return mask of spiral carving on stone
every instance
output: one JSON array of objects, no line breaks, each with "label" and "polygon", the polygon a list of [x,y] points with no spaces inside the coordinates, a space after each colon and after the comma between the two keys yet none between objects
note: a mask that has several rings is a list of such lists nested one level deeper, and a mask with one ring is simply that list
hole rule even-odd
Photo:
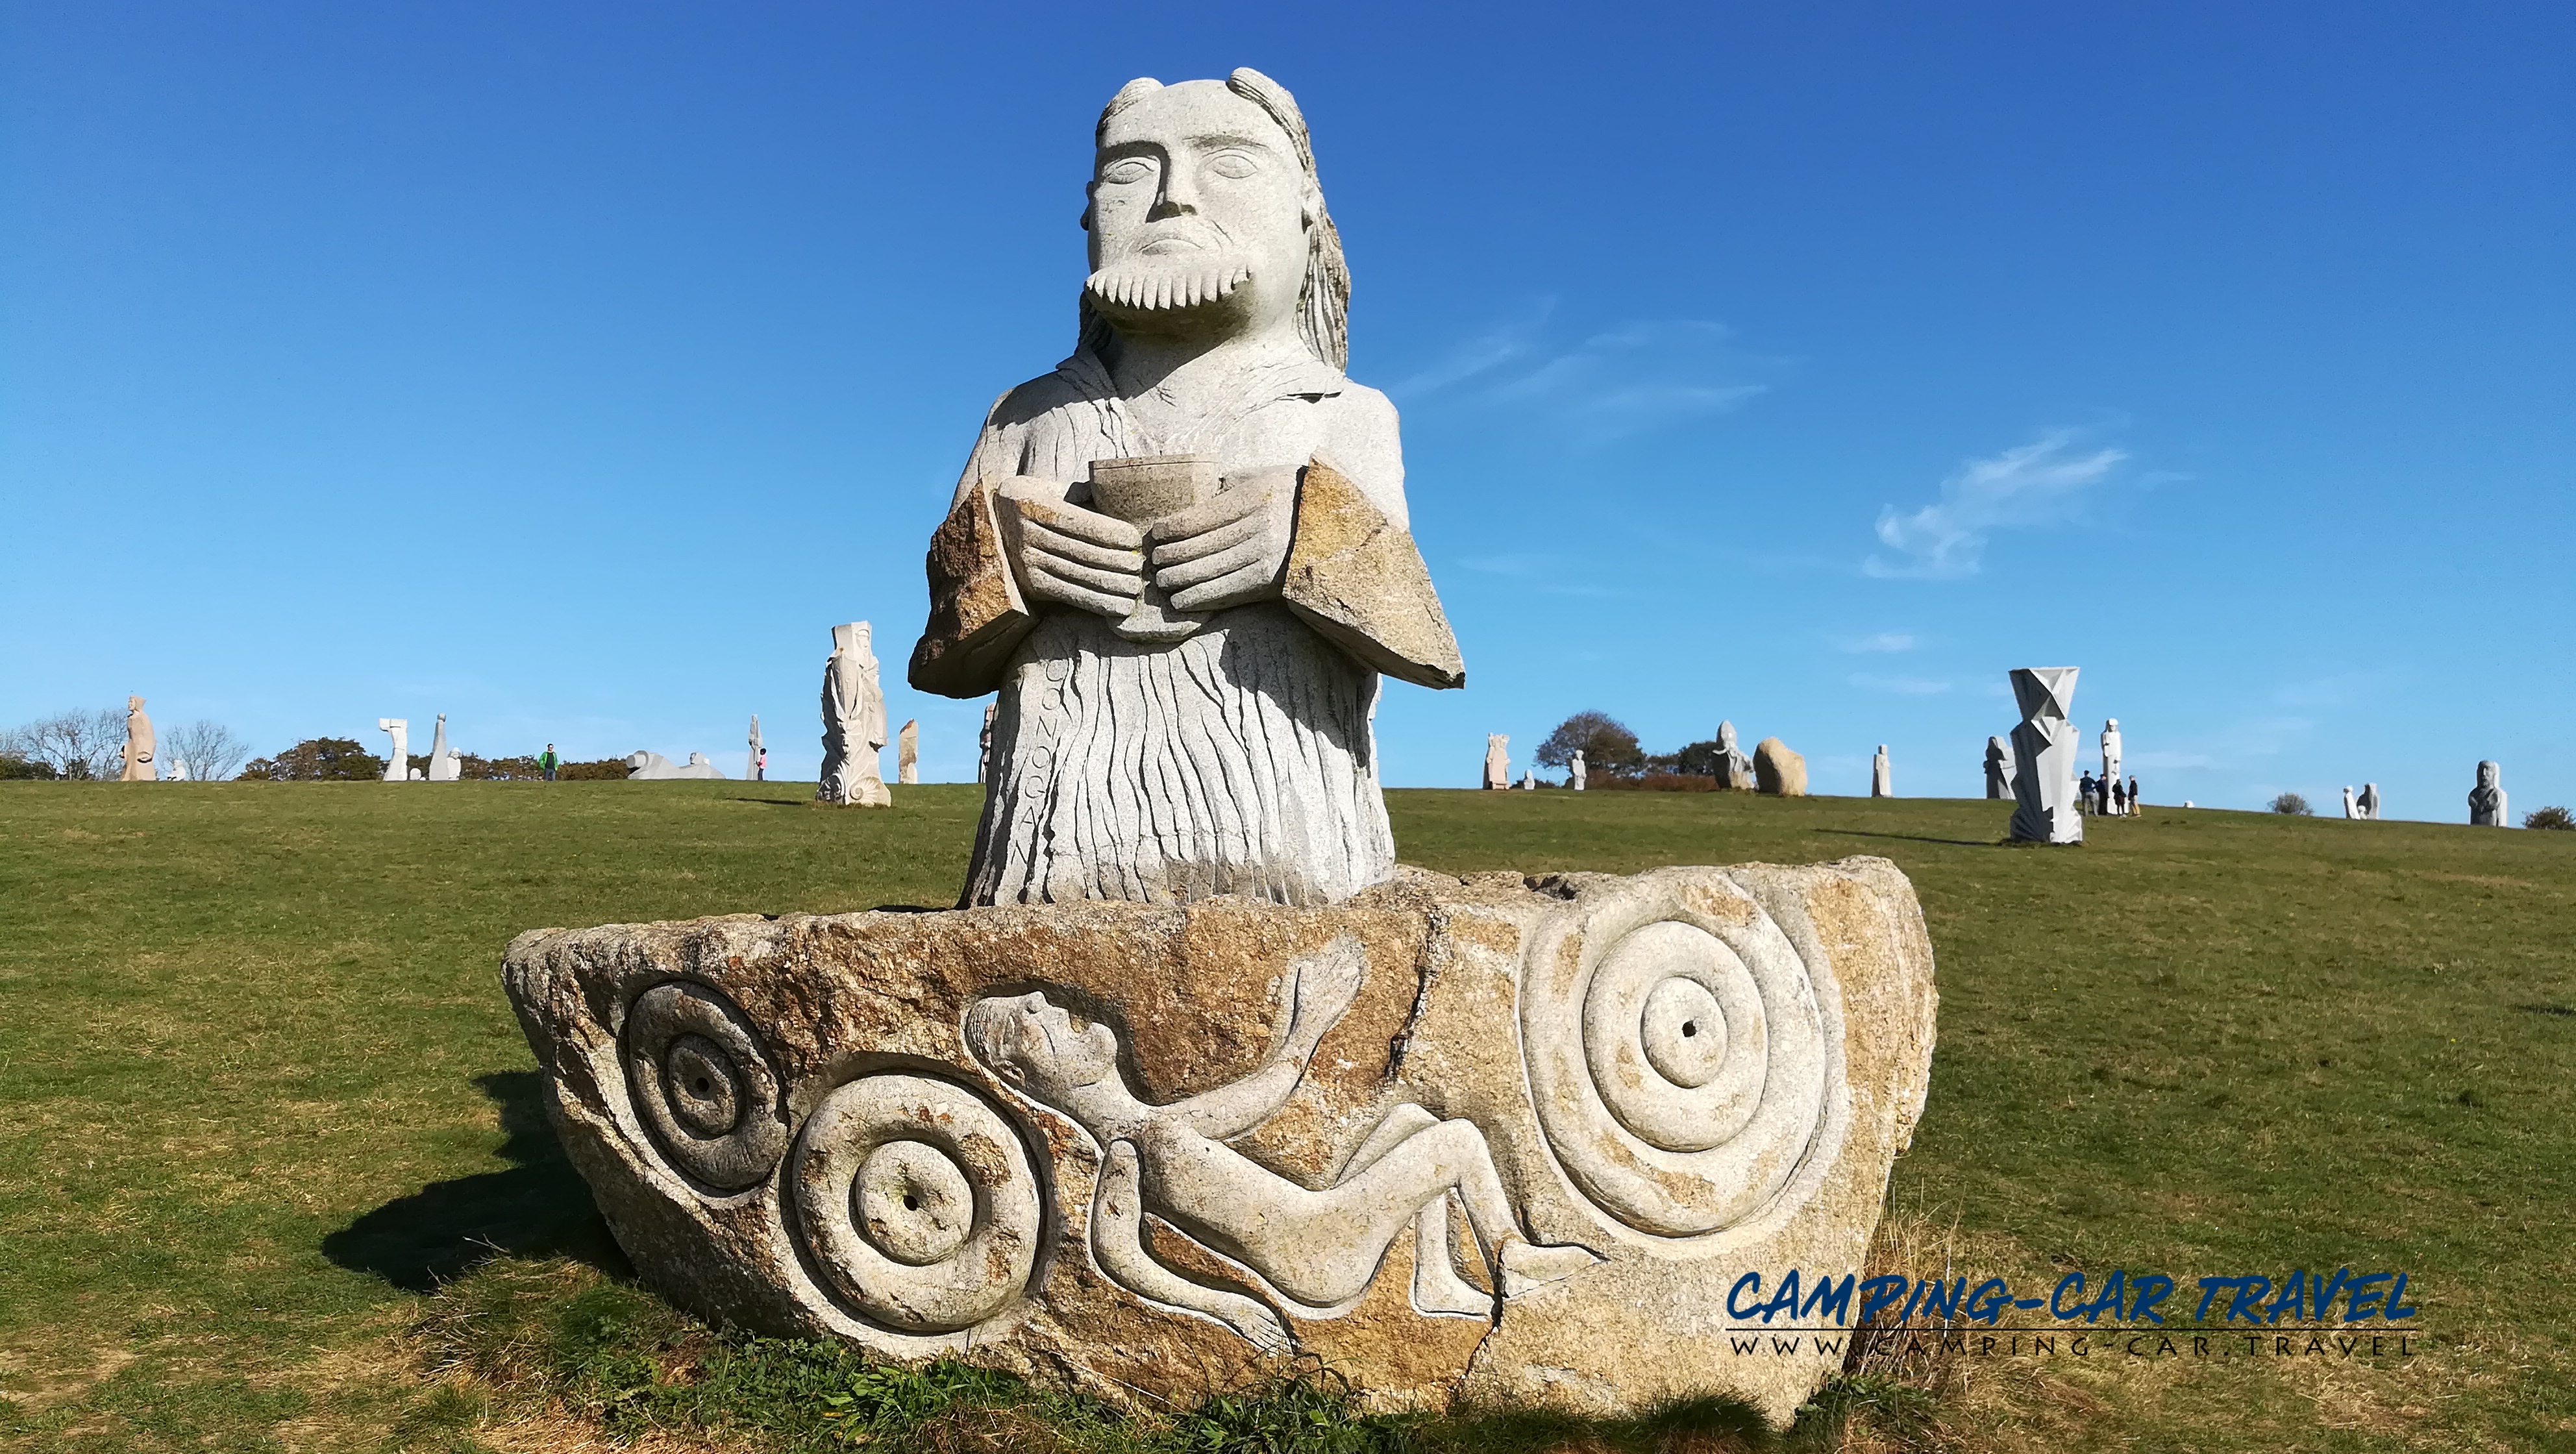
[{"label": "spiral carving on stone", "polygon": [[1551,1149],[1572,1179],[1601,1209],[1638,1230],[1669,1237],[1697,1236],[1736,1226],[1765,1209],[1788,1185],[1826,1124],[1837,1059],[1806,963],[1776,923],[1748,900],[1749,923],[1694,907],[1674,886],[1641,884],[1561,919],[1534,938],[1524,964],[1520,1026],[1536,1111]]},{"label": "spiral carving on stone", "polygon": [[1041,1245],[1044,1197],[1021,1136],[1007,1117],[981,1095],[949,1081],[889,1072],[843,1084],[823,1100],[800,1132],[790,1175],[795,1227],[827,1286],[853,1312],[896,1330],[929,1335],[969,1328],[1007,1309],[1029,1286]]},{"label": "spiral carving on stone", "polygon": [[649,988],[630,1008],[624,1030],[624,1059],[631,1099],[656,1145],[673,1166],[702,1185],[726,1193],[743,1191],[765,1180],[785,1153],[790,1134],[781,1107],[780,1078],[738,1009],[712,987],[673,980]]}]

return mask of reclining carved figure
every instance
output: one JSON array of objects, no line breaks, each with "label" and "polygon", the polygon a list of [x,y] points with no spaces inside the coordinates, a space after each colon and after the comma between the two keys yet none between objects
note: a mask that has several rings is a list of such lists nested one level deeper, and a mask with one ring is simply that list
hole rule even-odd
[{"label": "reclining carved figure", "polygon": [[1490,1319],[1495,1299],[1458,1275],[1451,1261],[1448,1208],[1452,1195],[1462,1204],[1491,1280],[1505,1298],[1566,1276],[1599,1259],[1580,1245],[1539,1246],[1521,1232],[1482,1130],[1466,1119],[1442,1120],[1418,1105],[1397,1106],[1363,1141],[1331,1187],[1302,1187],[1223,1143],[1274,1116],[1295,1089],[1323,1036],[1353,1004],[1364,974],[1364,953],[1347,936],[1292,968],[1290,1023],[1282,1045],[1260,1068],[1240,1080],[1167,1105],[1147,1105],[1119,1073],[1119,1038],[1106,1024],[1081,1024],[1041,993],[983,999],[968,1008],[964,1029],[973,1052],[1011,1085],[1081,1124],[1103,1147],[1104,1163],[1092,1225],[1093,1252],[1104,1273],[1139,1296],[1209,1315],[1265,1347],[1285,1347],[1291,1339],[1272,1310],[1249,1298],[1193,1282],[1157,1260],[1144,1240],[1148,1212],[1262,1277],[1287,1301],[1324,1315],[1364,1294],[1396,1237],[1410,1224],[1417,1237],[1412,1299],[1420,1311]]}]

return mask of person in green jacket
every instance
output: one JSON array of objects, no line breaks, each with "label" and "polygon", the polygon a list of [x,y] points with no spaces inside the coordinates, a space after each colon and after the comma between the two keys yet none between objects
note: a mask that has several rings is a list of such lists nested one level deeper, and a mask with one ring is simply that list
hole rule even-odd
[{"label": "person in green jacket", "polygon": [[548,743],[539,761],[543,780],[549,782],[556,781],[559,761],[554,744]]}]

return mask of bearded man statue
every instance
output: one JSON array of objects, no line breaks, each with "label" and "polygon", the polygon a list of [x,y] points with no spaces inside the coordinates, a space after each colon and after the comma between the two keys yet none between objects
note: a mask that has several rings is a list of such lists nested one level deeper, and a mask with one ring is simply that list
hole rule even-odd
[{"label": "bearded man statue", "polygon": [[962,698],[997,692],[988,794],[962,904],[1117,900],[1175,902],[1228,893],[1293,904],[1336,903],[1391,875],[1395,863],[1371,730],[1381,674],[1437,689],[1463,685],[1463,662],[1409,530],[1396,412],[1382,394],[1346,379],[1348,276],[1299,108],[1276,82],[1245,68],[1224,81],[1130,82],[1104,108],[1083,222],[1091,251],[1076,351],[1052,372],[1009,391],[991,409],[928,555],[931,615],[907,673],[917,690]]}]

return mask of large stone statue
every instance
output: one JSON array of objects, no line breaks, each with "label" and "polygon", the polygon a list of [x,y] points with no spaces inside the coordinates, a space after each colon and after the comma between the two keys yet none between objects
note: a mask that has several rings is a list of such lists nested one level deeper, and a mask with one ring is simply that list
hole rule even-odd
[{"label": "large stone statue", "polygon": [[871,649],[871,626],[865,621],[834,626],[834,650],[827,663],[822,695],[823,757],[816,801],[841,806],[882,807],[891,805],[891,794],[882,780],[878,755],[888,740],[886,714],[877,661]]},{"label": "large stone statue", "polygon": [[1893,798],[1891,765],[1886,744],[1879,744],[1873,760],[1871,794],[1873,798]]},{"label": "large stone statue", "polygon": [[1986,798],[1990,800],[2001,800],[2013,795],[2014,762],[2011,750],[2002,736],[1990,736],[1984,761]]},{"label": "large stone statue", "polygon": [[1758,743],[1752,760],[1757,792],[1778,796],[1806,796],[1809,790],[1805,759],[1776,737],[1767,737]]},{"label": "large stone statue", "polygon": [[2347,820],[2361,820],[2362,815],[2355,792],[2349,784],[2342,787],[2342,816]]},{"label": "large stone statue", "polygon": [[158,781],[159,774],[155,761],[157,741],[153,726],[145,709],[145,697],[130,694],[128,701],[127,733],[122,752],[121,782]]},{"label": "large stone statue", "polygon": [[2121,776],[2122,742],[2117,719],[2106,719],[2106,725],[2100,737],[2100,747],[2105,799],[2113,805],[2105,808],[2106,812],[2117,812],[2117,801],[2111,798],[2109,786]]},{"label": "large stone statue", "polygon": [[2082,843],[2083,827],[2076,781],[2077,732],[2068,715],[2080,668],[2071,667],[2014,669],[2009,676],[2024,721],[2012,732],[2015,807],[2008,833],[2013,840],[2053,844]]},{"label": "large stone statue", "polygon": [[1716,741],[1717,755],[1714,770],[1718,789],[1735,791],[1752,791],[1757,786],[1751,758],[1740,749],[1735,728],[1730,719],[1721,722]]},{"label": "large stone statue", "polygon": [[2375,783],[2366,783],[2357,801],[2359,816],[2365,820],[2376,821],[2380,819],[2380,800],[2378,791]]},{"label": "large stone statue", "polygon": [[1569,761],[1570,786],[1573,791],[1584,791],[1587,785],[1588,769],[1584,755],[1580,750],[1571,754]]},{"label": "large stone statue", "polygon": [[445,713],[439,713],[436,718],[432,750],[426,776],[430,782],[461,780],[461,761],[448,742]]},{"label": "large stone statue", "polygon": [[1483,788],[1490,790],[1507,789],[1512,785],[1509,775],[1508,736],[1503,734],[1489,734],[1484,764]]},{"label": "large stone statue", "polygon": [[[1327,1362],[1384,1410],[1478,1402],[1615,1414],[1726,1396],[1783,1425],[1845,1361],[1840,1338],[1747,1349],[1728,1300],[1778,1311],[1782,1327],[1857,1313],[1812,1299],[1863,1278],[1890,1171],[1923,1107],[1935,1021],[1931,947],[1911,884],[1887,860],[1463,878],[1394,866],[1370,725],[1380,677],[1455,687],[1459,658],[1408,532],[1392,410],[1340,374],[1344,275],[1300,114],[1274,82],[1239,71],[1229,81],[1128,85],[1100,121],[1081,342],[1072,360],[996,405],[930,555],[931,618],[910,670],[924,691],[997,695],[985,812],[958,910],[757,915],[524,933],[506,951],[504,981],[546,1078],[555,1130],[641,1277],[679,1304],[760,1334],[846,1340],[886,1359],[958,1358],[1130,1407],[1163,1408],[1267,1381],[1292,1357]],[[840,628],[825,691],[827,792],[862,801],[886,730],[864,624]],[[1804,792],[1804,764],[1774,738],[1751,765],[1771,791]],[[1511,786],[1502,736],[1490,738],[1486,786]]]},{"label": "large stone statue", "polygon": [[918,726],[917,719],[909,719],[898,732],[898,785],[918,785]]},{"label": "large stone statue", "polygon": [[2507,806],[2507,795],[2500,782],[2500,763],[2489,760],[2478,763],[2476,785],[2468,796],[2469,820],[2473,826],[2505,827],[2510,825]]},{"label": "large stone statue", "polygon": [[685,764],[675,764],[662,754],[640,749],[625,759],[629,768],[628,777],[629,781],[704,779],[724,779],[724,774],[701,752],[692,752]]},{"label": "large stone statue", "polygon": [[747,777],[753,781],[765,781],[766,754],[757,713],[750,717],[747,744]]},{"label": "large stone statue", "polygon": [[390,736],[389,758],[382,779],[389,782],[409,781],[407,743],[408,720],[396,718],[379,718],[379,729]]},{"label": "large stone statue", "polygon": [[1075,352],[1053,371],[1008,392],[989,414],[928,556],[932,614],[909,667],[916,689],[958,697],[1000,691],[993,775],[963,902],[973,904],[1101,898],[1175,902],[1226,892],[1282,903],[1336,903],[1393,872],[1393,843],[1379,792],[1371,722],[1381,673],[1435,688],[1463,684],[1463,664],[1409,531],[1395,411],[1382,395],[1345,377],[1348,279],[1303,119],[1285,89],[1243,69],[1225,81],[1131,82],[1102,112],[1085,222],[1091,255]]}]

